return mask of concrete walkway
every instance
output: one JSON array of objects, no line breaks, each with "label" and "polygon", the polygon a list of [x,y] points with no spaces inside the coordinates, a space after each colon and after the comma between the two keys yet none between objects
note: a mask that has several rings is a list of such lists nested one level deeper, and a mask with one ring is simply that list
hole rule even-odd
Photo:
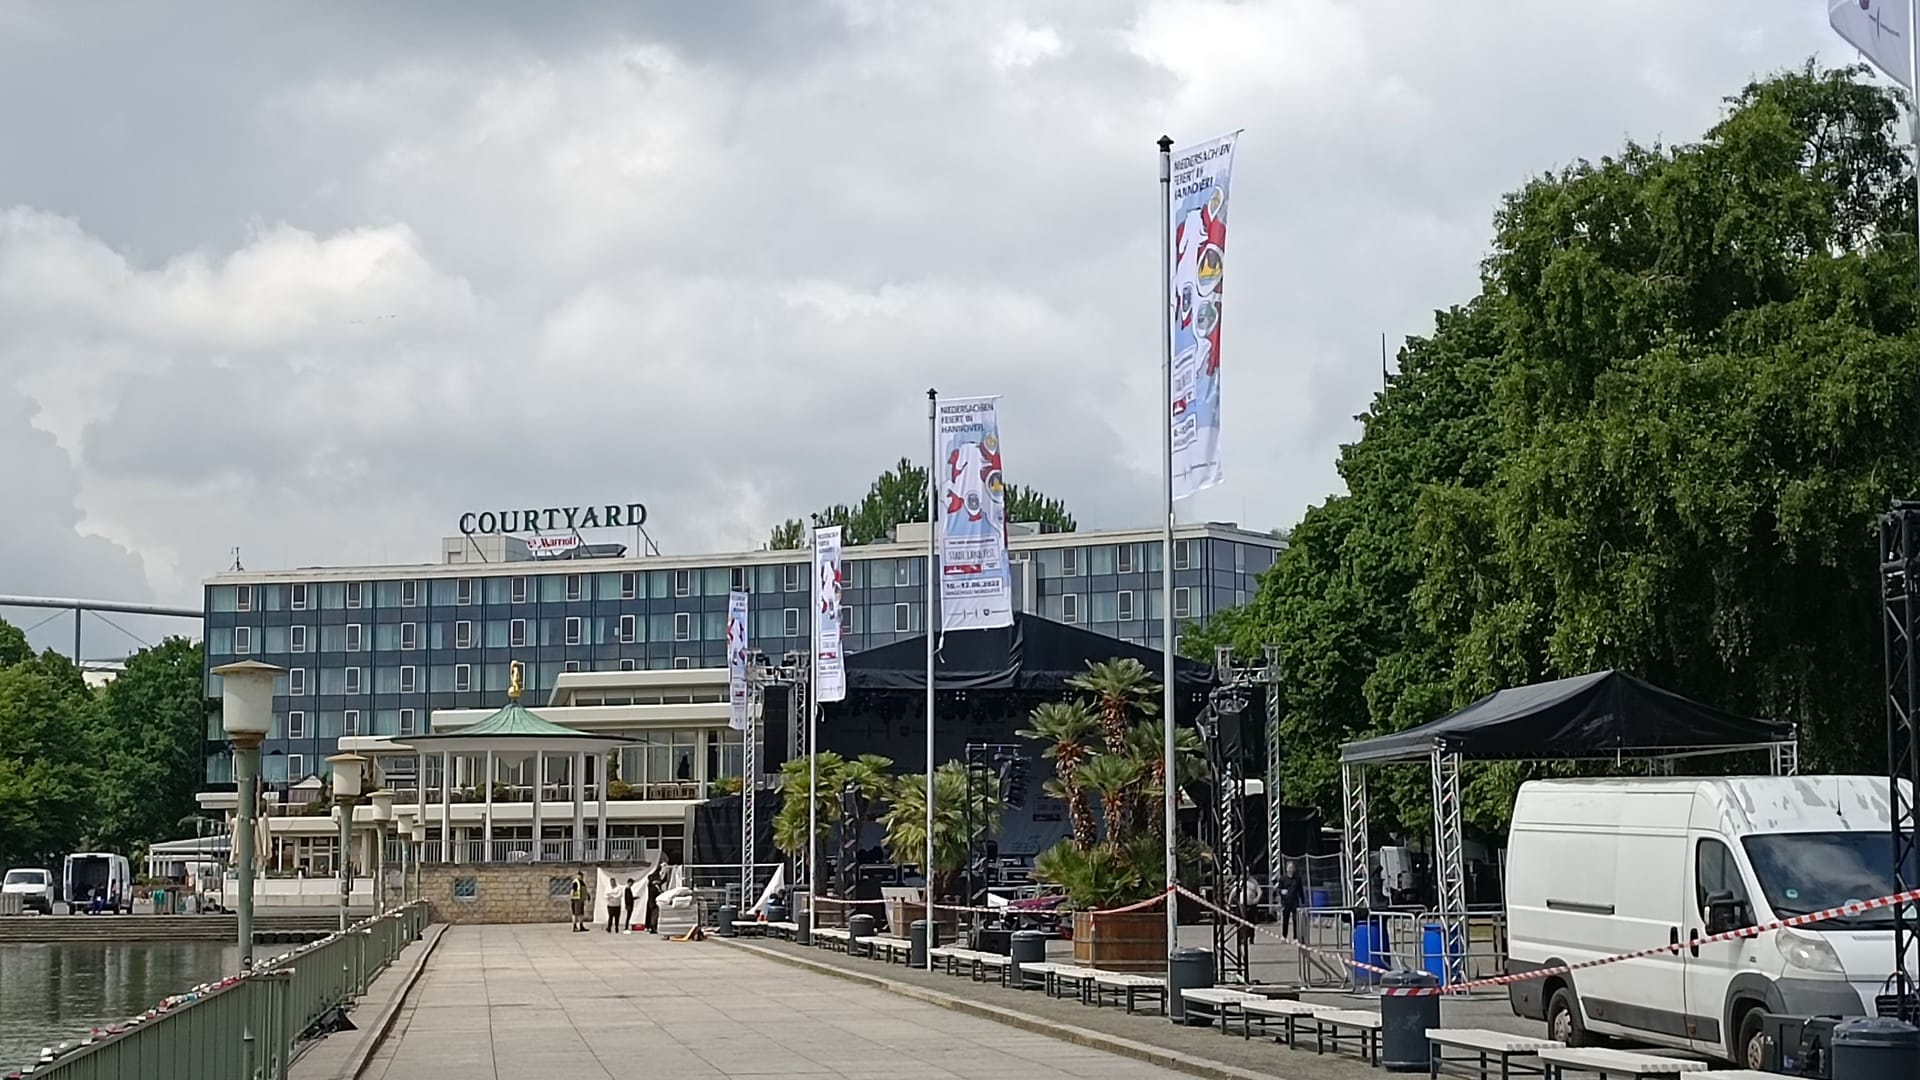
[{"label": "concrete walkway", "polygon": [[833,977],[808,972],[716,943],[674,943],[661,936],[572,933],[563,924],[527,926],[452,927],[446,931],[391,1035],[364,1075],[395,1080],[482,1080],[543,1076],[579,1080],[671,1077],[675,1080],[757,1077],[889,1078],[907,1076],[922,1080],[1142,1080],[1186,1075],[1013,1028]]}]

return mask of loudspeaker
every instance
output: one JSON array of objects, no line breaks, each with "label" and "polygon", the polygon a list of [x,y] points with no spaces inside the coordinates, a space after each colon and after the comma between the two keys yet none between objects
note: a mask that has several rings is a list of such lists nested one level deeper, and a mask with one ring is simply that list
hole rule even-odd
[{"label": "loudspeaker", "polygon": [[790,715],[790,703],[793,698],[791,687],[783,685],[768,685],[762,689],[762,735],[765,760],[759,763],[761,771],[768,774],[777,773],[791,755],[790,739],[792,719]]},{"label": "loudspeaker", "polygon": [[1222,753],[1227,760],[1239,760],[1245,752],[1244,739],[1244,712],[1217,712],[1216,717]]}]

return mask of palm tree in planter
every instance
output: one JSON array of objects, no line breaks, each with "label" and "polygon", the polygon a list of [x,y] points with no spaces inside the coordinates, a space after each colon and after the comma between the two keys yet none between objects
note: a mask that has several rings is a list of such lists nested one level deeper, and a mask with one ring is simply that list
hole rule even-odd
[{"label": "palm tree in planter", "polygon": [[[1164,729],[1158,721],[1143,720],[1133,726],[1128,735],[1129,752],[1136,759],[1145,763],[1148,775],[1140,798],[1131,803],[1129,809],[1136,815],[1135,832],[1145,832],[1157,836],[1163,835],[1165,814],[1161,811],[1165,794]],[[1175,757],[1178,774],[1177,783],[1183,786],[1204,779],[1208,774],[1205,746],[1198,732],[1190,728],[1175,728]]]},{"label": "palm tree in planter", "polygon": [[[954,898],[969,856],[968,824],[970,820],[975,835],[990,834],[998,825],[1001,807],[998,777],[987,771],[971,770],[962,762],[952,760],[937,767],[934,777],[933,867],[927,871],[929,893],[936,901]],[[922,864],[926,858],[927,825],[926,788],[923,778],[902,778],[895,783],[890,810],[880,820],[886,831],[884,842],[896,864]]]},{"label": "palm tree in planter", "polygon": [[1138,660],[1131,658],[1089,663],[1088,671],[1070,679],[1068,685],[1091,697],[1093,707],[1097,710],[1108,754],[1125,754],[1128,749],[1127,733],[1134,716],[1152,717],[1158,714],[1161,686]]},{"label": "palm tree in planter", "polygon": [[1020,737],[1042,741],[1047,744],[1043,753],[1054,761],[1057,779],[1045,785],[1046,793],[1062,799],[1067,804],[1074,844],[1083,851],[1091,848],[1096,840],[1095,822],[1086,791],[1077,781],[1078,771],[1089,755],[1088,743],[1097,725],[1092,714],[1078,702],[1051,702],[1037,706],[1030,715],[1030,727],[1016,732]]}]

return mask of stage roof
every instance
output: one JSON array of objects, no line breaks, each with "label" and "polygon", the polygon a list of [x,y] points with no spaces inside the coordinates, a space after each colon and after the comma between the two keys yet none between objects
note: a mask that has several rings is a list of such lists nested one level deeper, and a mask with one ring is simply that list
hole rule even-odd
[{"label": "stage roof", "polygon": [[[987,630],[954,631],[946,634],[936,658],[935,690],[1007,690],[1052,693],[1067,690],[1067,680],[1086,671],[1090,663],[1131,657],[1142,663],[1157,681],[1163,671],[1160,651],[1030,614],[1016,613],[1012,627]],[[926,636],[920,635],[846,657],[848,691],[925,690],[926,681]],[[1203,690],[1213,685],[1215,675],[1210,665],[1176,657],[1177,688],[1187,691]]]}]

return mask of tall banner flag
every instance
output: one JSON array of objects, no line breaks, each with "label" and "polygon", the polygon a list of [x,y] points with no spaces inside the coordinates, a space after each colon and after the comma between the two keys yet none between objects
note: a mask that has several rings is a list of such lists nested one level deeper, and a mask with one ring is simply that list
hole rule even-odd
[{"label": "tall banner flag", "polygon": [[750,703],[747,673],[747,626],[748,594],[742,591],[734,591],[729,594],[726,651],[729,682],[730,708],[729,724],[734,730],[745,731],[750,728]]},{"label": "tall banner flag", "polygon": [[1911,65],[1912,0],[1828,0],[1830,26],[1845,40],[1881,71],[1907,89],[1912,90]]},{"label": "tall banner flag", "polygon": [[841,643],[842,624],[840,603],[843,585],[841,562],[842,527],[827,527],[814,530],[815,621],[814,662],[815,694],[817,702],[837,702],[846,699],[846,685]]},{"label": "tall banner flag", "polygon": [[940,554],[939,632],[1012,626],[1013,619],[1011,573],[1008,556],[1004,484],[995,397],[941,400],[938,405],[938,462],[942,470]]},{"label": "tall banner flag", "polygon": [[1221,452],[1220,326],[1231,165],[1238,136],[1237,132],[1172,154],[1167,227],[1170,233],[1169,302],[1172,311],[1171,476],[1174,498],[1180,499],[1222,482]]}]

